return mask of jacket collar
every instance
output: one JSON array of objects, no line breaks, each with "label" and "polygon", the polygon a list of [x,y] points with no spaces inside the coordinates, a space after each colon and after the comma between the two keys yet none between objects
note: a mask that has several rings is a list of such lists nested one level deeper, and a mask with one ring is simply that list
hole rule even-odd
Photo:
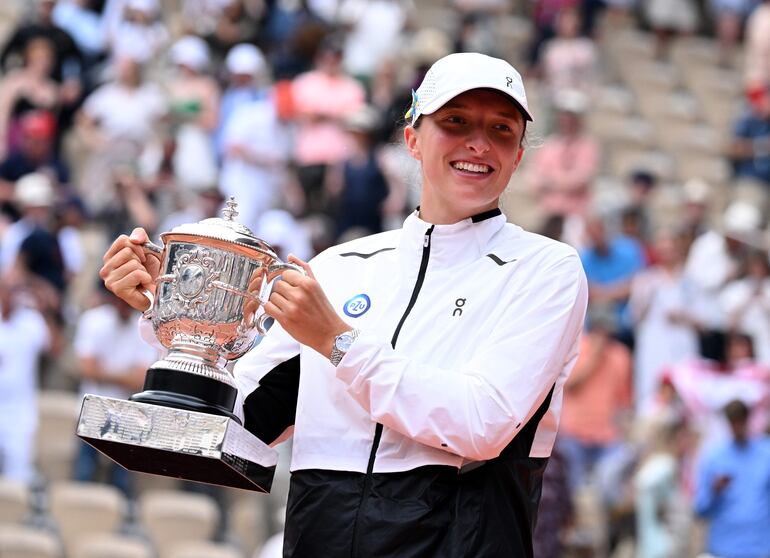
[{"label": "jacket collar", "polygon": [[409,260],[416,256],[421,259],[426,233],[433,226],[430,243],[430,255],[429,266],[449,267],[476,260],[486,254],[485,250],[492,236],[498,232],[506,222],[506,217],[499,208],[482,213],[452,224],[434,225],[419,218],[419,207],[404,222],[399,248]]}]

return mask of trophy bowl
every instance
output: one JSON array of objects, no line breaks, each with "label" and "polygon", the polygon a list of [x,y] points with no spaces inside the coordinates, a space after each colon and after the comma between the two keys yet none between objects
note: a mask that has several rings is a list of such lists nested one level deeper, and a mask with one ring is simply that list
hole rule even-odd
[{"label": "trophy bowl", "polygon": [[142,391],[123,401],[90,395],[85,397],[78,426],[79,436],[126,468],[199,481],[268,491],[277,458],[274,451],[244,429],[234,409],[238,392],[234,380],[226,365],[244,355],[266,331],[263,304],[276,277],[289,268],[305,273],[299,266],[281,261],[271,247],[234,219],[238,214],[235,199],[229,198],[221,218],[206,219],[198,223],[182,225],[160,235],[164,246],[145,243],[145,249],[160,255],[160,270],[154,295],[146,292],[152,303],[144,316],[151,321],[155,336],[169,352],[148,369]]}]

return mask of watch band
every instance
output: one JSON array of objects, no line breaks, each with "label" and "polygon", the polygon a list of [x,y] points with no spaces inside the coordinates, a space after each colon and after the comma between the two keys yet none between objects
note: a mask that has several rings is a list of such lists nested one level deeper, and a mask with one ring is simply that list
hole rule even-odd
[{"label": "watch band", "polygon": [[349,348],[353,341],[357,338],[361,331],[357,329],[351,329],[336,336],[329,359],[332,364],[336,367],[348,351]]}]

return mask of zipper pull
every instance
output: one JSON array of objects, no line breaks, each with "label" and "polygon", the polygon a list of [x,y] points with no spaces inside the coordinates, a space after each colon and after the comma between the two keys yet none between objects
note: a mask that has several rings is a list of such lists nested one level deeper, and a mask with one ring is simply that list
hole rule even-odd
[{"label": "zipper pull", "polygon": [[430,242],[430,236],[429,234],[425,234],[424,238],[424,242],[423,247],[428,247]]}]

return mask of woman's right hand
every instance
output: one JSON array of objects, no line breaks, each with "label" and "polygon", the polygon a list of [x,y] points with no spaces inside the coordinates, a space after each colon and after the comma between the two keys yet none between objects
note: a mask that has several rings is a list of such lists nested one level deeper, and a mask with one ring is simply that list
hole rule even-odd
[{"label": "woman's right hand", "polygon": [[155,295],[155,282],[160,270],[160,257],[152,252],[144,251],[143,244],[150,240],[144,228],[135,228],[130,236],[120,235],[113,243],[103,257],[104,264],[99,273],[104,282],[107,289],[137,310],[144,311],[150,307],[150,301],[142,291],[147,290]]}]

